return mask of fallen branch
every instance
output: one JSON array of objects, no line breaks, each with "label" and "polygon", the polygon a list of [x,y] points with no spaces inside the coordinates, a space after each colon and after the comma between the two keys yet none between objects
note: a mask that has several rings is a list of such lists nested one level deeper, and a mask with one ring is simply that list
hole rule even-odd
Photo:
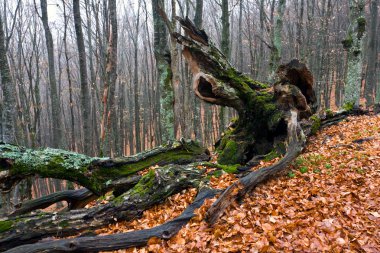
[{"label": "fallen branch", "polygon": [[89,252],[108,251],[148,245],[147,244],[149,239],[154,237],[164,239],[169,239],[178,233],[181,228],[193,217],[195,216],[194,211],[202,205],[205,200],[215,196],[216,191],[208,188],[202,188],[193,203],[187,207],[183,213],[178,217],[168,222],[153,228],[125,233],[102,236],[86,237],[80,237],[72,239],[65,239],[38,243],[20,246],[6,251],[8,253],[15,253],[26,252],[30,253],[45,252]]},{"label": "fallen branch", "polygon": [[[90,202],[98,198],[99,197],[89,190],[84,188],[77,190],[69,190],[57,192],[55,193],[21,203],[15,206],[15,211],[8,216],[12,217],[20,215],[39,209],[43,209],[48,207],[58,202],[65,201],[68,203],[68,209],[71,210],[82,208],[86,206]],[[141,177],[137,175],[133,175],[129,177],[116,180],[110,184],[108,189],[109,191],[114,189],[114,195],[116,196],[120,195],[128,190],[138,183]]]}]

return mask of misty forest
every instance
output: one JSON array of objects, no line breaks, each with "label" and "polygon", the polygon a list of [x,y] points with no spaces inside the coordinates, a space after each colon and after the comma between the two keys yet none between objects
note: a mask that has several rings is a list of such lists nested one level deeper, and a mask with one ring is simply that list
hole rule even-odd
[{"label": "misty forest", "polygon": [[0,252],[297,252],[380,252],[380,247],[380,127],[380,34],[379,0],[25,0],[0,0]]}]

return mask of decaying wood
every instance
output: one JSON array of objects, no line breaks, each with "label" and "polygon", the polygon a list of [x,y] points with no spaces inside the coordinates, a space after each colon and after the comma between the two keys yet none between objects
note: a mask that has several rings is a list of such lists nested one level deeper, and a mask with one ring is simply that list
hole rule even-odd
[{"label": "decaying wood", "polygon": [[293,60],[288,64],[280,66],[278,73],[278,79],[272,88],[266,84],[254,80],[234,69],[223,54],[208,40],[202,40],[202,32],[194,26],[190,20],[178,18],[185,31],[185,36],[177,33],[172,34],[183,47],[183,54],[191,67],[193,78],[193,88],[196,95],[201,99],[209,103],[231,107],[237,111],[239,117],[224,134],[216,146],[219,155],[218,162],[222,164],[245,164],[255,156],[267,154],[287,139],[287,131],[286,118],[290,108],[296,108],[299,112],[299,118],[306,118],[316,111],[316,101],[313,86],[313,78],[306,66],[297,60]]},{"label": "decaying wood", "polygon": [[39,150],[34,150],[8,144],[0,144],[0,190],[5,191],[10,190],[14,185],[24,178],[35,175],[42,177],[56,178],[68,180],[76,183],[90,190],[98,195],[102,195],[108,190],[110,182],[114,180],[129,176],[143,169],[156,164],[163,165],[172,163],[179,164],[187,164],[192,162],[208,160],[209,156],[206,150],[193,141],[186,141],[185,140],[171,142],[166,145],[160,146],[151,150],[145,151],[134,156],[114,158],[104,158],[92,157],[68,151],[48,148]]},{"label": "decaying wood", "polygon": [[202,188],[193,203],[187,207],[183,213],[175,219],[153,228],[125,233],[102,236],[84,237],[80,237],[72,239],[67,239],[57,240],[25,245],[14,248],[5,252],[10,253],[15,253],[26,252],[30,253],[45,252],[89,252],[106,251],[122,249],[133,247],[143,246],[147,244],[150,238],[154,237],[164,239],[169,239],[177,233],[194,215],[194,211],[201,206],[206,199],[211,198],[215,195],[215,190],[207,188]]},{"label": "decaying wood", "polygon": [[61,237],[78,234],[83,231],[92,231],[107,224],[115,223],[116,221],[129,220],[139,217],[143,211],[163,201],[168,197],[185,189],[191,187],[198,187],[201,181],[204,176],[202,171],[191,165],[168,165],[151,171],[148,174],[144,175],[134,187],[123,194],[104,205],[94,207],[90,209],[82,209],[59,213],[40,213],[32,215],[26,215],[14,217],[10,217],[1,223],[9,226],[0,233],[0,251],[6,250],[19,245],[36,242],[42,238],[53,236]]},{"label": "decaying wood", "polygon": [[285,143],[287,147],[285,156],[276,164],[250,173],[226,189],[224,192],[208,211],[207,220],[210,224],[214,224],[227,207],[237,198],[241,197],[256,186],[285,169],[290,162],[301,152],[306,140],[298,120],[307,119],[317,110],[317,102],[313,86],[313,76],[305,65],[295,60],[279,67],[277,73],[277,79],[272,88],[251,79],[235,70],[229,63],[224,55],[209,42],[197,39],[201,33],[188,19],[184,20],[178,18],[187,35],[174,34],[178,42],[184,46],[183,53],[191,68],[194,77],[193,86],[196,95],[201,99],[209,103],[232,107],[237,111],[239,118],[225,134],[216,146],[219,152],[218,162],[223,164],[246,163],[256,157],[268,153],[281,143]]},{"label": "decaying wood", "polygon": [[24,214],[34,210],[46,208],[58,202],[65,201],[70,205],[74,205],[79,202],[83,205],[84,203],[88,203],[98,197],[86,188],[83,188],[78,190],[69,190],[57,192],[52,194],[35,199],[27,201],[15,206],[16,210],[9,215],[10,217]]}]

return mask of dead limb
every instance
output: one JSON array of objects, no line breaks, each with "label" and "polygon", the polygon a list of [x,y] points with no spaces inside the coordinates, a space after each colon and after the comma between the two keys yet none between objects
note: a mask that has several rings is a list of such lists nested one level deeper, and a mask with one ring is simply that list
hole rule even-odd
[{"label": "dead limb", "polygon": [[30,253],[45,252],[92,252],[116,250],[147,245],[149,239],[154,237],[162,239],[169,239],[178,233],[181,228],[193,217],[195,216],[194,211],[204,203],[204,200],[211,198],[215,196],[216,191],[208,188],[202,188],[193,203],[187,207],[183,213],[175,219],[153,228],[125,233],[102,236],[86,237],[80,237],[72,239],[66,239],[50,241],[20,246],[6,251],[8,253],[15,253],[26,252]]}]

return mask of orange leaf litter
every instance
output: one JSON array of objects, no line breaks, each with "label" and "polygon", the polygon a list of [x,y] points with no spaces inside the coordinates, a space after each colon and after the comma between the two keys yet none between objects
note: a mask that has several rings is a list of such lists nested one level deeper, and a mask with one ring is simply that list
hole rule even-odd
[{"label": "orange leaf litter", "polygon": [[[290,168],[296,176],[292,177],[284,175],[271,180],[255,189],[250,196],[246,196],[242,203],[235,203],[227,210],[214,227],[210,227],[203,221],[206,211],[216,199],[206,200],[203,206],[196,211],[196,216],[172,238],[168,241],[152,238],[146,247],[115,251],[113,252],[369,252],[380,252],[380,116],[362,116],[358,117],[349,117],[348,120],[320,131],[316,136],[310,138],[306,149]],[[98,234],[110,234],[150,228],[159,225],[176,217],[191,203],[196,194],[196,189],[189,189],[169,198],[163,203],[145,211],[141,219],[128,222],[120,222],[99,230]],[[233,175],[224,174],[218,178],[211,178],[211,186],[220,189],[225,188],[238,179]],[[360,143],[352,142],[364,138],[370,138]],[[262,163],[260,167],[270,164]]]}]

